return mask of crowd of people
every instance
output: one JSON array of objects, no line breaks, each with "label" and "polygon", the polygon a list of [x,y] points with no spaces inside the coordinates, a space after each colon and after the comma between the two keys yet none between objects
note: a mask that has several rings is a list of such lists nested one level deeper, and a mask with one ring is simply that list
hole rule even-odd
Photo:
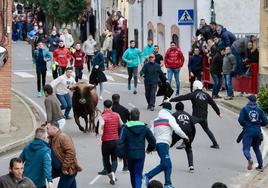
[{"label": "crowd of people", "polygon": [[[183,144],[176,149],[184,148],[187,156],[189,172],[194,173],[194,167],[192,145],[196,133],[195,124],[200,124],[212,142],[211,148],[216,149],[220,148],[219,144],[208,126],[208,105],[211,105],[218,116],[223,117],[214,99],[222,98],[218,95],[222,85],[222,74],[227,94],[226,100],[233,99],[232,77],[250,74],[250,63],[258,63],[258,52],[256,35],[238,39],[232,33],[222,26],[214,22],[207,25],[204,19],[200,19],[200,26],[192,40],[192,48],[189,54],[188,68],[191,93],[180,95],[180,82],[179,75],[185,61],[184,55],[176,43],[172,41],[165,54],[159,54],[159,45],[153,44],[153,40],[149,38],[143,51],[137,48],[134,40],[130,40],[129,48],[123,51],[124,41],[124,19],[120,11],[107,12],[108,18],[101,42],[97,42],[90,33],[85,41],[75,42],[67,27],[58,30],[55,26],[49,35],[46,26],[44,13],[37,7],[34,12],[14,16],[12,28],[12,38],[14,42],[18,40],[28,40],[32,47],[33,62],[36,68],[38,97],[45,96],[45,105],[47,116],[47,122],[40,128],[36,129],[34,140],[24,148],[19,158],[15,158],[10,161],[10,174],[0,178],[0,187],[9,188],[22,184],[32,187],[42,188],[47,186],[52,188],[52,178],[61,177],[57,188],[76,188],[76,174],[82,170],[77,161],[75,148],[71,137],[64,133],[65,120],[71,119],[70,113],[72,106],[70,87],[83,79],[83,69],[85,64],[90,74],[89,83],[99,86],[99,99],[103,100],[103,83],[107,81],[105,71],[111,62],[113,68],[119,65],[125,66],[128,73],[127,89],[137,95],[138,75],[144,76],[145,96],[148,110],[155,111],[156,95],[164,95],[162,107],[151,126],[140,120],[140,112],[138,108],[134,108],[130,111],[120,104],[120,94],[114,94],[111,99],[107,99],[103,102],[104,110],[99,118],[97,131],[101,140],[101,149],[103,165],[103,170],[99,174],[108,176],[110,184],[115,185],[117,180],[116,175],[118,158],[123,159],[124,163],[124,169],[130,171],[130,181],[133,188],[148,187],[159,187],[170,188],[174,187],[171,180],[172,168],[172,160],[168,151],[182,138]],[[260,127],[268,124],[263,112],[256,104],[256,98],[249,96],[250,103],[240,112],[239,122],[243,127],[242,137],[243,141],[243,152],[248,161],[248,170],[252,169],[253,161],[249,152],[252,145],[259,164],[256,170],[263,171],[262,157],[259,148],[261,140]],[[204,58],[208,60],[211,75],[214,82],[211,96],[203,90],[202,77]],[[148,172],[144,173],[145,154],[156,151],[160,159],[160,164]],[[191,100],[193,111],[192,116],[184,111],[183,100]],[[52,70],[53,80],[50,84],[46,84],[47,65],[48,61]],[[151,179],[161,172],[164,172],[164,185]],[[176,84],[175,97],[171,97],[174,91],[171,86],[174,74]],[[177,102],[175,106],[176,111],[172,112],[171,102]],[[212,187],[227,187],[223,184],[218,183]],[[138,73],[138,66],[142,66],[141,71]],[[134,79],[134,87],[131,86],[132,79]],[[74,68],[75,78],[72,74]],[[148,143],[146,148],[146,139]]]}]

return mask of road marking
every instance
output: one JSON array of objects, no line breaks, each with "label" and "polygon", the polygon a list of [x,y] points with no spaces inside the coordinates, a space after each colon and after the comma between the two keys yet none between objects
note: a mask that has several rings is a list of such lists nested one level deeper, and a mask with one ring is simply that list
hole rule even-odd
[{"label": "road marking", "polygon": [[113,77],[109,75],[106,75],[107,79],[111,81],[114,81]]},{"label": "road marking", "polygon": [[13,72],[32,72],[36,70],[33,69],[13,69]]},{"label": "road marking", "polygon": [[15,153],[14,153],[4,157],[3,159],[5,160],[11,158],[15,157],[16,156],[20,153],[22,152],[17,152]]},{"label": "road marking", "polygon": [[111,92],[105,89],[104,88],[104,92],[109,93],[107,94],[111,94]]},{"label": "road marking", "polygon": [[35,76],[26,72],[14,72],[14,74],[23,78],[34,78]]},{"label": "road marking", "polygon": [[130,103],[127,104],[133,108],[137,107],[133,104],[131,103]]},{"label": "road marking", "polygon": [[97,175],[89,184],[89,185],[93,185],[101,176],[102,175]]},{"label": "road marking", "polygon": [[[111,73],[119,77],[121,77],[127,79],[128,79],[128,75],[124,74],[116,73]],[[138,83],[140,83],[140,80],[138,78]]]}]

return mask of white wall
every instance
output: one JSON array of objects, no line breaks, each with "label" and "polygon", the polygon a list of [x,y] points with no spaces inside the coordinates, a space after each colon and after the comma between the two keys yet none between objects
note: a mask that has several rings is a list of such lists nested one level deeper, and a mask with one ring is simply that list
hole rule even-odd
[{"label": "white wall", "polygon": [[[214,0],[215,9],[216,17],[216,22],[226,27],[226,28],[234,33],[259,33],[259,14],[260,0]],[[210,0],[196,0],[198,9],[198,20],[205,18],[208,24],[210,21]]]}]

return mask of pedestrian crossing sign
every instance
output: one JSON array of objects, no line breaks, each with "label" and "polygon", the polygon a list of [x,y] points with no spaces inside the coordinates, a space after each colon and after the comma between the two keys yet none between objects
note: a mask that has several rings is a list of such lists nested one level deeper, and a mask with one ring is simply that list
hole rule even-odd
[{"label": "pedestrian crossing sign", "polygon": [[184,10],[178,10],[178,25],[193,25],[194,23],[194,13],[193,9],[186,9]]}]

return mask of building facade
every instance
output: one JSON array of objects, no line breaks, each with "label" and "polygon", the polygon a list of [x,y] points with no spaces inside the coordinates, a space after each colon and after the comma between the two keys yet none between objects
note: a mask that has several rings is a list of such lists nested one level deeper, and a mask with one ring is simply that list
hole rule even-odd
[{"label": "building facade", "polygon": [[268,0],[260,0],[260,30],[259,49],[260,54],[259,57],[259,80],[260,86],[264,86],[268,87]]},{"label": "building facade", "polygon": [[11,56],[12,52],[11,51],[11,34],[12,12],[12,1],[7,0],[3,0],[1,1],[0,2],[0,45],[7,49],[8,53],[8,59],[6,63],[1,67],[0,68],[0,88],[1,86],[0,93],[0,132],[9,132],[10,128],[11,114],[11,61],[12,63]]}]

